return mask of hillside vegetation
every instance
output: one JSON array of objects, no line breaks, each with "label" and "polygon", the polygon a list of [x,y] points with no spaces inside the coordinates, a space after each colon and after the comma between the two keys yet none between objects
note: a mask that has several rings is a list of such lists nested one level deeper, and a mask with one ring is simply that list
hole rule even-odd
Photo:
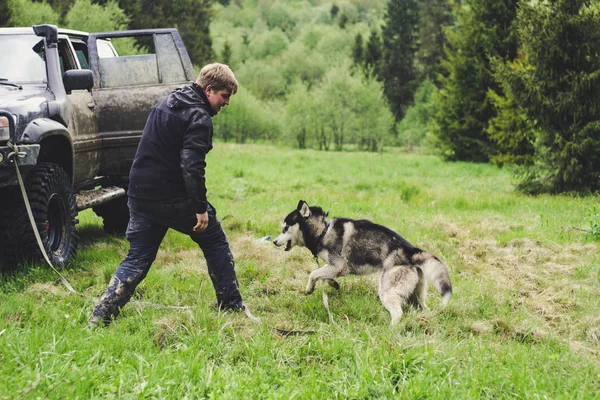
[{"label": "hillside vegetation", "polygon": [[[8,0],[0,6],[0,26],[24,26],[41,23],[52,23],[85,31],[178,27],[192,60],[198,68],[214,60],[231,64],[241,83],[240,95],[215,123],[223,139],[240,143],[272,143],[323,150],[357,149],[377,152],[388,146],[424,147],[449,161],[490,162],[499,166],[519,166],[517,188],[526,194],[563,193],[591,194],[600,191],[600,125],[598,118],[600,83],[600,16],[598,0],[557,0],[549,2],[521,0],[333,0],[43,0]],[[134,44],[127,43],[128,52]]]}]

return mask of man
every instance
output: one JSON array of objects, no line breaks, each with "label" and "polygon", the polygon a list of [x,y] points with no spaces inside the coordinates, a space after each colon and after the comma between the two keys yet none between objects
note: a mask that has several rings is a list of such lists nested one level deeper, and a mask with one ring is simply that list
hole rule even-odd
[{"label": "man", "polygon": [[107,288],[95,307],[90,320],[91,325],[109,324],[131,297],[135,289],[147,274],[168,229],[172,228],[190,236],[202,249],[207,263],[209,274],[216,292],[218,309],[240,311],[244,310],[234,267],[233,259],[226,236],[216,216],[216,209],[207,201],[205,181],[206,154],[212,149],[213,128],[211,118],[230,102],[230,97],[237,92],[238,83],[232,71],[227,65],[216,63],[204,66],[195,83],[175,90],[151,109],[132,165],[128,190],[130,217],[126,235],[130,243],[129,252],[116,271]]}]

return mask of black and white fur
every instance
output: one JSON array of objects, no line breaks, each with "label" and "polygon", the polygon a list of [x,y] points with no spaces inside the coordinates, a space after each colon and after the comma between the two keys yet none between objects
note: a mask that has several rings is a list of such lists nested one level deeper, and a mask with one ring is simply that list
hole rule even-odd
[{"label": "black and white fur", "polygon": [[373,272],[380,272],[379,298],[391,315],[392,325],[401,320],[403,304],[409,303],[426,308],[427,281],[433,284],[442,297],[444,307],[452,296],[452,286],[446,265],[439,259],[430,253],[415,247],[398,234],[390,229],[366,220],[355,220],[344,218],[327,219],[328,213],[324,212],[321,207],[311,206],[301,199],[296,209],[286,216],[282,225],[282,233],[273,241],[276,246],[285,246],[286,252],[295,246],[307,247],[315,257],[322,259],[327,263],[310,274],[306,289],[307,295],[313,292],[317,281],[322,280],[339,290],[339,285],[334,279],[348,274],[362,275]]}]

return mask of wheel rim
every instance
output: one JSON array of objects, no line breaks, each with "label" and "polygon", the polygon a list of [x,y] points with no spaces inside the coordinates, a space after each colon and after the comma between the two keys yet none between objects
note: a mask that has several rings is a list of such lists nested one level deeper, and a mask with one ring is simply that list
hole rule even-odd
[{"label": "wheel rim", "polygon": [[50,251],[55,254],[60,254],[64,246],[64,243],[66,231],[66,212],[62,198],[58,194],[54,194],[50,197],[46,225],[46,231],[48,235],[48,246]]}]

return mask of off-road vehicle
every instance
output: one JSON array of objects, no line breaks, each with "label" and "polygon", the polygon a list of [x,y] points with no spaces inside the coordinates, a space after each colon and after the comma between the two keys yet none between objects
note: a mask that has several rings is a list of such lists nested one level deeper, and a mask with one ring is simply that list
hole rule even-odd
[{"label": "off-road vehicle", "polygon": [[[0,28],[0,263],[6,265],[41,256],[26,210],[15,167],[17,162],[43,244],[53,264],[62,265],[73,258],[78,246],[77,215],[82,209],[91,208],[103,219],[105,232],[124,233],[129,218],[126,202],[126,194],[129,170],[150,108],[173,89],[195,80],[195,71],[179,34],[176,29],[161,29],[96,33],[89,33],[59,29],[51,24],[25,28]],[[120,40],[136,50],[121,55],[117,44]],[[145,43],[143,47],[132,47],[131,43]]]}]

